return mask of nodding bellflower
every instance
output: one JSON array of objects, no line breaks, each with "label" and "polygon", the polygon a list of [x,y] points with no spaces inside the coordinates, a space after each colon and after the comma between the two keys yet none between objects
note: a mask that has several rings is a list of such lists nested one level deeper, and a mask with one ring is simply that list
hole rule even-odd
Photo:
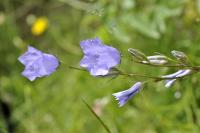
[{"label": "nodding bellflower", "polygon": [[137,93],[138,93],[142,86],[142,83],[140,82],[138,82],[134,84],[131,88],[124,91],[118,92],[111,95],[115,96],[116,100],[120,101],[119,102],[118,105],[119,103],[119,107],[121,107],[130,99]]},{"label": "nodding bellflower", "polygon": [[168,88],[172,86],[173,84],[177,79],[176,78],[184,77],[184,76],[188,75],[193,71],[189,69],[185,69],[187,70],[180,70],[174,73],[168,75],[160,76],[163,78],[171,78],[173,79],[169,79],[165,81],[165,87]]},{"label": "nodding bellflower", "polygon": [[55,71],[59,65],[59,60],[53,55],[44,53],[31,46],[28,46],[28,51],[26,52],[21,56],[17,59],[25,66],[24,72],[23,70],[22,75],[26,77],[31,81],[33,81],[38,77],[48,76],[49,75]]},{"label": "nodding bellflower", "polygon": [[120,63],[121,57],[119,52],[117,49],[103,44],[99,38],[93,38],[95,39],[90,39],[81,41],[80,44],[81,47],[83,51],[84,55],[83,59],[80,62],[80,66],[85,68],[89,71],[92,76],[104,76],[108,74],[110,69],[113,68]]}]

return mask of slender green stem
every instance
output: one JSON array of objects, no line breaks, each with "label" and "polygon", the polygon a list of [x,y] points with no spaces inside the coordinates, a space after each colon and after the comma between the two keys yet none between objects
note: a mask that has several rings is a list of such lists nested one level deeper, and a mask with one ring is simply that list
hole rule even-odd
[{"label": "slender green stem", "polygon": [[80,68],[79,68],[72,66],[68,66],[70,69],[74,69],[82,71],[87,71],[87,70]]},{"label": "slender green stem", "polygon": [[82,101],[90,111],[97,119],[108,133],[111,133],[110,129],[108,127],[102,120],[93,110],[87,102],[83,99],[82,100]]},{"label": "slender green stem", "polygon": [[135,77],[133,76],[138,77],[150,78],[155,79],[162,79],[162,77],[151,76],[139,74],[133,73],[126,73],[122,72],[124,73],[120,73],[120,75],[126,75],[124,76]]},{"label": "slender green stem", "polygon": [[135,62],[139,64],[151,66],[156,67],[181,67],[181,65],[157,65],[149,63],[143,63],[142,61],[132,60]]},{"label": "slender green stem", "polygon": [[192,69],[196,71],[199,71],[200,70],[200,66],[195,66],[187,65],[183,64],[185,65],[181,64],[177,65],[157,65],[149,63],[144,63],[140,61],[134,60],[133,59],[134,62],[144,65],[146,65],[154,67],[168,67],[181,68],[188,68]]},{"label": "slender green stem", "polygon": [[184,76],[182,77],[168,77],[154,76],[150,76],[142,74],[132,73],[122,72],[124,71],[118,70],[119,71],[119,75],[131,77],[141,77],[153,79],[156,81],[168,80],[173,79],[180,79],[185,77],[186,76],[190,76],[188,75],[196,74],[194,72],[190,74]]},{"label": "slender green stem", "polygon": [[[116,68],[115,67],[115,71],[114,72],[107,75],[101,77],[114,76],[120,75],[122,76],[135,77],[139,77],[152,79],[156,81],[168,80],[173,79],[180,79],[186,76],[188,76],[196,73],[199,72],[200,68],[200,66],[192,67],[191,65],[191,69],[195,71],[196,72],[192,72],[191,74],[186,75],[182,77],[169,77],[155,76],[151,76],[143,74],[134,73],[130,73],[122,71]],[[88,71],[84,69],[71,66],[68,66],[69,68],[78,70],[82,71],[86,71],[84,72]]]},{"label": "slender green stem", "polygon": [[167,58],[169,61],[174,62],[180,64],[180,62],[176,60],[172,59],[168,57]]}]

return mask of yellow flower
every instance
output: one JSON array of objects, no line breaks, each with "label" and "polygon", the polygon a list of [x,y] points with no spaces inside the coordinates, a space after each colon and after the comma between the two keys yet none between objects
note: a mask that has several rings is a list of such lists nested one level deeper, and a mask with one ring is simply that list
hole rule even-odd
[{"label": "yellow flower", "polygon": [[48,24],[48,19],[44,17],[41,17],[37,18],[35,22],[34,22],[32,26],[31,31],[33,35],[38,36],[45,32],[46,28],[47,30]]}]

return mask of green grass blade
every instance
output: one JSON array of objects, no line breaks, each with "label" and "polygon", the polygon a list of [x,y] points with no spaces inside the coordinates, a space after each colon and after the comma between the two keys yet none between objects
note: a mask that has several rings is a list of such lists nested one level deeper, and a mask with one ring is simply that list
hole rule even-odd
[{"label": "green grass blade", "polygon": [[96,118],[104,128],[108,133],[111,133],[110,129],[108,127],[102,120],[93,110],[87,102],[83,99],[82,100],[83,102],[90,111]]}]

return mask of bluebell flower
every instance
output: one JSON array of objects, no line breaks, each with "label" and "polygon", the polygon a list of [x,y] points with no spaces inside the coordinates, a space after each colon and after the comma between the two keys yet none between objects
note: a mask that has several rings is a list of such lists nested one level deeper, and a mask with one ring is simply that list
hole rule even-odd
[{"label": "bluebell flower", "polygon": [[25,66],[24,72],[23,70],[22,75],[26,77],[31,81],[33,81],[38,77],[48,76],[49,75],[55,71],[59,65],[59,62],[57,58],[53,55],[44,53],[39,50],[36,49],[36,48],[29,46],[28,47],[28,51],[26,52],[21,56],[17,59]]},{"label": "bluebell flower", "polygon": [[165,82],[165,87],[167,88],[171,87],[176,80],[178,80],[176,78],[184,77],[185,76],[191,74],[192,70],[188,69],[184,70],[180,70],[174,73],[168,75],[160,76],[163,78],[173,78],[171,79],[167,79]]},{"label": "bluebell flower", "polygon": [[110,69],[116,66],[120,63],[121,57],[119,52],[117,49],[110,46],[104,45],[99,38],[93,38],[95,39],[90,39],[81,41],[80,44],[81,47],[83,51],[84,55],[83,59],[80,62],[80,66],[85,68],[89,71],[92,76],[103,76],[108,74]]},{"label": "bluebell flower", "polygon": [[119,103],[119,107],[121,107],[130,99],[137,93],[138,93],[142,86],[142,83],[140,82],[138,82],[134,84],[131,88],[124,91],[118,92],[111,95],[115,96],[116,100],[120,101],[119,102],[118,105]]}]

